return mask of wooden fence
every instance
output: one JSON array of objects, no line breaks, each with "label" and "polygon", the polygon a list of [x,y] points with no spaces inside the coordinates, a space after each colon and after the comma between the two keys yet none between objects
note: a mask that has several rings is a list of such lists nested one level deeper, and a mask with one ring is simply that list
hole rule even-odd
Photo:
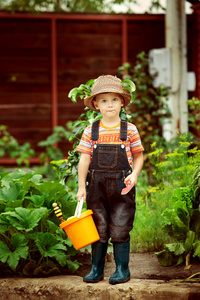
[{"label": "wooden fence", "polygon": [[[61,14],[44,14],[36,15],[20,13],[12,14],[0,13],[0,124],[8,125],[8,131],[21,143],[29,142],[36,151],[36,157],[41,150],[37,144],[51,134],[54,127],[58,125],[64,126],[70,120],[76,120],[83,111],[84,106],[81,100],[75,105],[67,96],[69,90],[91,79],[103,74],[110,74],[117,75],[119,66],[126,62],[135,63],[136,55],[142,51],[147,52],[151,49],[165,47],[164,15],[111,15]],[[193,23],[191,19],[188,23],[188,39],[192,39]],[[67,141],[63,144],[59,145],[66,155],[71,146]],[[192,66],[191,58],[188,64]],[[189,46],[188,52],[192,51]]]}]

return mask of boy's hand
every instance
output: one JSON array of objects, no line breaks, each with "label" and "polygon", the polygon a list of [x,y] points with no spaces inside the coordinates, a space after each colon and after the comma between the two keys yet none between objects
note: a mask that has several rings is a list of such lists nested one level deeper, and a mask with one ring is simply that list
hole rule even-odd
[{"label": "boy's hand", "polygon": [[137,183],[137,181],[138,175],[133,171],[131,174],[126,177],[124,181],[127,186],[128,180],[131,184],[131,185],[135,186]]},{"label": "boy's hand", "polygon": [[83,201],[86,202],[86,189],[82,187],[81,186],[78,190],[77,195],[76,194],[78,201],[79,203],[82,197],[83,199]]}]

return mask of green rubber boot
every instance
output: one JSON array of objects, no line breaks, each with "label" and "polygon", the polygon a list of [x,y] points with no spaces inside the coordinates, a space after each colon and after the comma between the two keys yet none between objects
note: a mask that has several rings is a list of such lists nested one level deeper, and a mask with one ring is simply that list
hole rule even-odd
[{"label": "green rubber boot", "polygon": [[111,284],[115,284],[124,283],[130,280],[130,273],[128,265],[129,261],[130,242],[125,242],[127,243],[115,243],[113,244],[114,250],[114,257],[116,265],[116,270],[114,274],[109,278],[109,283]]},{"label": "green rubber boot", "polygon": [[106,256],[108,243],[105,243],[97,242],[93,244],[92,245],[92,259],[91,257],[92,265],[91,270],[83,279],[84,282],[91,283],[96,283],[102,280],[103,280],[104,274],[105,256]]}]

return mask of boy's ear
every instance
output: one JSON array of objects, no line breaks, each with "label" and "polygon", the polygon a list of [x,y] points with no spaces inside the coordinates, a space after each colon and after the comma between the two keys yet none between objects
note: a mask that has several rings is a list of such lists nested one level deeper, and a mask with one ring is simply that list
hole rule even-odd
[{"label": "boy's ear", "polygon": [[98,105],[96,101],[93,101],[93,106],[94,104],[95,109],[99,109]]}]

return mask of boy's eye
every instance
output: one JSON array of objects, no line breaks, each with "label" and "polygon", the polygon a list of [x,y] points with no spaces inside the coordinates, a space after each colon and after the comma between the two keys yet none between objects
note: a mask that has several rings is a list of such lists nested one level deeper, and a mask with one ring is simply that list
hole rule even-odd
[{"label": "boy's eye", "polygon": [[103,99],[102,102],[105,103],[106,103],[107,100]]}]

